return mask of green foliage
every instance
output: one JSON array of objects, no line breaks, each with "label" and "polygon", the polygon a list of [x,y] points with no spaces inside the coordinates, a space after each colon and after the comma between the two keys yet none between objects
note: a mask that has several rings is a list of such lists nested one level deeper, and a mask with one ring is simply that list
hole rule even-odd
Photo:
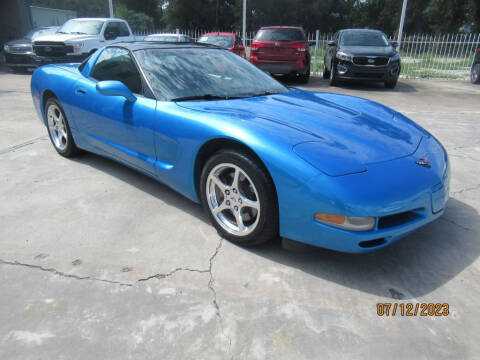
[{"label": "green foliage", "polygon": [[[381,29],[389,34],[395,34],[398,29],[403,0],[247,0],[247,25],[249,32],[265,25],[301,25],[308,31],[332,32],[345,27],[365,27]],[[177,28],[187,29],[224,30],[237,31],[241,30],[243,0],[115,0],[115,14],[128,20],[136,31],[155,28],[160,29],[166,27],[171,30]],[[434,32],[438,33],[457,32],[462,29],[468,31],[480,31],[480,0],[409,0],[404,32],[408,33],[423,32]],[[108,16],[108,0],[31,0],[32,5],[75,10],[79,16]]]},{"label": "green foliage", "polygon": [[154,23],[153,18],[145,14],[146,13],[137,12],[128,9],[126,5],[118,2],[114,3],[114,13],[115,17],[125,19],[129,24],[133,32],[145,32],[154,29]]}]

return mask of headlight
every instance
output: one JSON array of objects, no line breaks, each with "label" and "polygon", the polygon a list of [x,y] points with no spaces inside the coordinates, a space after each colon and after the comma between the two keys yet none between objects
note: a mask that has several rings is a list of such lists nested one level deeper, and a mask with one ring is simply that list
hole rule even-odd
[{"label": "headlight", "polygon": [[82,49],[84,45],[84,43],[73,43],[75,44],[71,44],[71,45],[73,49],[73,53],[81,53],[82,51]]},{"label": "headlight", "polygon": [[5,52],[9,52],[9,45],[4,45],[3,49],[4,49]]},{"label": "headlight", "polygon": [[373,229],[375,225],[375,217],[358,217],[338,215],[321,213],[315,214],[315,220],[321,223],[346,230],[355,231],[368,231]]},{"label": "headlight", "polygon": [[337,59],[345,61],[347,61],[351,62],[352,60],[352,56],[348,54],[341,51],[338,51],[336,54]]}]

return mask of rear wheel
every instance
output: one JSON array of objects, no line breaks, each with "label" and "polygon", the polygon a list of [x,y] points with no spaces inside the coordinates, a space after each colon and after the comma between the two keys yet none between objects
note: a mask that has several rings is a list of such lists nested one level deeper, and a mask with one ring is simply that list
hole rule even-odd
[{"label": "rear wheel", "polygon": [[476,84],[480,84],[480,63],[479,63],[472,65],[471,74],[471,83]]},{"label": "rear wheel", "polygon": [[204,166],[200,180],[202,204],[212,223],[221,236],[235,243],[246,246],[254,246],[265,242],[277,236],[278,232],[278,214],[276,197],[273,183],[263,169],[256,161],[246,154],[233,150],[223,150],[213,155]]},{"label": "rear wheel", "polygon": [[56,98],[52,97],[46,101],[45,110],[48,133],[51,141],[56,151],[61,155],[65,157],[73,157],[79,152],[74,142],[66,116],[59,102]]},{"label": "rear wheel", "polygon": [[300,82],[305,84],[308,83],[310,76],[310,64],[308,64],[307,67],[306,71],[303,75],[302,73],[299,78]]}]

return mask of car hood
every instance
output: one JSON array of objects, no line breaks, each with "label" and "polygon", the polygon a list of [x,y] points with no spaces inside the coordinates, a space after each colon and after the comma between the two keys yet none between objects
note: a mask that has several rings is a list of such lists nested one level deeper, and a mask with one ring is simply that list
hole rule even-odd
[{"label": "car hood", "polygon": [[93,35],[71,34],[66,34],[54,33],[56,34],[42,35],[34,38],[34,43],[47,41],[50,42],[62,42],[60,43],[69,42],[78,42],[92,39],[96,39],[98,35]]},{"label": "car hood", "polygon": [[387,47],[381,46],[342,46],[339,50],[354,56],[393,56],[395,53],[394,49],[390,46],[385,46]]},{"label": "car hood", "polygon": [[289,142],[295,152],[306,161],[329,175],[336,176],[364,171],[368,170],[368,165],[391,160],[410,155],[415,152],[425,131],[409,119],[384,106],[366,99],[344,95],[296,90],[282,94],[233,100],[204,102],[182,102],[177,104],[191,109],[208,112],[213,115],[233,117],[238,120],[251,131],[255,131],[255,124],[268,122],[268,126],[261,127],[268,130],[268,136],[274,136],[280,141]]},{"label": "car hood", "polygon": [[7,45],[29,45],[31,44],[31,40],[27,38],[19,38],[21,39],[16,39],[8,41],[6,44]]}]

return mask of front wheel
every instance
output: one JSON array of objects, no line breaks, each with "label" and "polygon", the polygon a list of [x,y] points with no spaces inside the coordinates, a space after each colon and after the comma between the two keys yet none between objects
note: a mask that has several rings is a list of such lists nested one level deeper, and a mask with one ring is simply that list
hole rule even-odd
[{"label": "front wheel", "polygon": [[474,84],[480,84],[480,63],[479,63],[472,65],[471,74],[471,83]]},{"label": "front wheel", "polygon": [[392,78],[394,79],[390,79],[384,82],[384,86],[391,89],[395,88],[396,84],[397,84],[398,78]]},{"label": "front wheel", "polygon": [[331,68],[330,67],[329,82],[330,86],[335,86],[337,85],[336,72],[336,68],[335,63],[336,62],[332,61]]},{"label": "front wheel", "polygon": [[324,59],[323,68],[323,79],[328,79],[330,77],[330,73],[327,69],[326,63],[326,59]]},{"label": "front wheel", "polygon": [[51,141],[56,151],[61,155],[65,157],[74,157],[78,152],[78,150],[73,139],[67,119],[61,105],[57,99],[52,97],[46,101],[45,110],[48,133]]},{"label": "front wheel", "polygon": [[203,169],[200,182],[202,203],[213,225],[222,237],[240,245],[251,246],[263,243],[277,236],[278,232],[278,213],[276,196],[273,183],[262,167],[251,157],[243,153],[233,150],[223,150],[213,155],[207,162]]}]

